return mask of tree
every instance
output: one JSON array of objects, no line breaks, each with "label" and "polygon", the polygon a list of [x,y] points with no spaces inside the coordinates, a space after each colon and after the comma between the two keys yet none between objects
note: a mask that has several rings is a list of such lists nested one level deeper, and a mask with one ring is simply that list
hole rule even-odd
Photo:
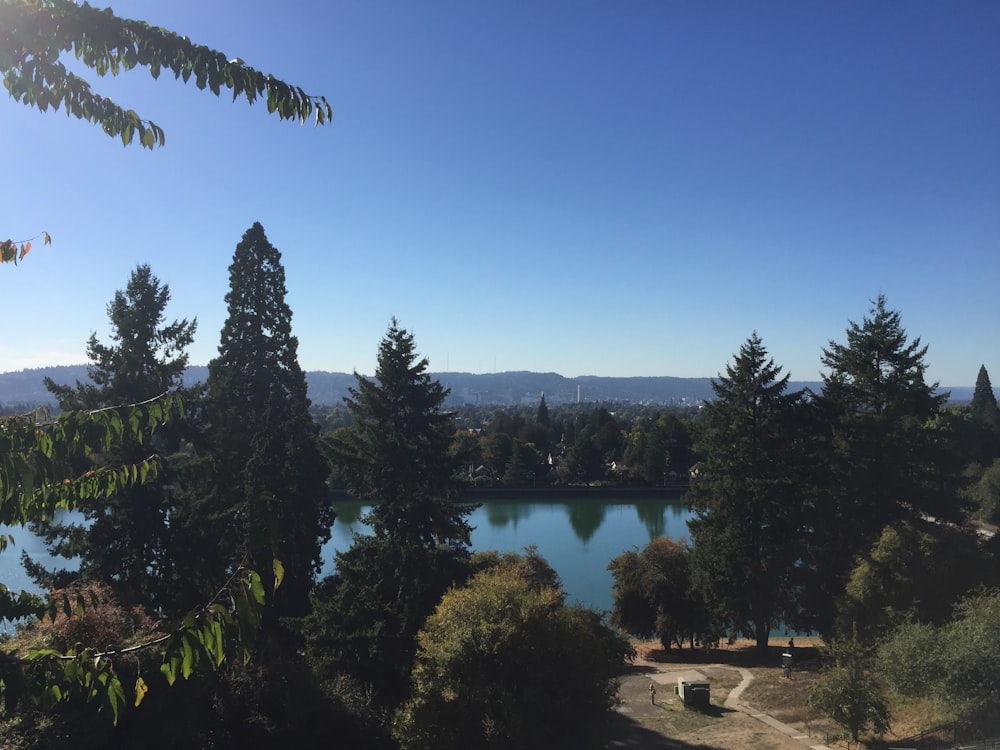
[{"label": "tree", "polygon": [[635,636],[642,638],[657,637],[664,649],[669,650],[674,642],[681,646],[686,639],[693,645],[696,635],[705,636],[708,624],[704,606],[692,590],[690,563],[691,551],[683,541],[660,537],[650,541],[643,550],[630,550],[613,559],[608,567],[613,577],[613,609],[611,615],[612,624]]},{"label": "tree", "polygon": [[[0,662],[0,680],[7,710],[24,703],[52,712],[59,705],[78,700],[100,705],[116,723],[123,706],[141,704],[149,686],[138,677],[128,696],[115,664],[141,651],[155,651],[162,655],[160,671],[171,686],[178,677],[188,678],[199,664],[217,667],[236,654],[250,655],[265,597],[258,575],[241,567],[206,600],[186,615],[174,629],[141,644],[77,644],[65,654],[51,648],[36,650],[25,655],[7,654]],[[0,523],[12,527],[49,519],[59,509],[73,510],[85,502],[105,499],[123,488],[147,482],[156,477],[161,461],[155,454],[133,464],[102,464],[79,474],[71,468],[76,460],[98,453],[108,454],[123,438],[139,442],[157,425],[168,423],[181,408],[175,393],[166,393],[143,404],[124,405],[87,412],[65,412],[53,421],[43,412],[0,419]],[[67,595],[53,598],[48,603],[23,592],[16,595],[0,583],[0,617],[7,619],[45,615],[55,622],[59,611],[79,614],[101,603]],[[0,550],[14,538],[7,533],[0,541]]]},{"label": "tree", "polygon": [[970,405],[970,409],[974,419],[988,429],[995,433],[1000,433],[1000,409],[985,365],[981,365],[978,373],[973,396]]},{"label": "tree", "polygon": [[[303,616],[309,609],[309,595],[322,562],[322,546],[329,537],[333,514],[326,497],[326,465],[318,446],[318,429],[310,415],[305,376],[297,360],[297,341],[291,330],[292,313],[285,300],[285,276],[279,251],[270,244],[260,223],[253,224],[237,246],[230,267],[230,290],[226,296],[228,315],[222,330],[218,356],[210,362],[200,447],[211,455],[211,496],[196,499],[176,521],[196,536],[188,539],[188,544],[207,545],[222,556],[222,564],[235,565],[245,556],[253,569],[261,571],[268,591],[281,582],[268,616],[273,626],[280,616]],[[272,569],[272,560],[280,561],[282,568]]]},{"label": "tree", "polygon": [[816,575],[807,587],[815,596],[809,607],[819,613],[816,626],[825,631],[833,618],[828,606],[842,593],[854,556],[870,549],[886,526],[929,516],[940,521],[960,521],[963,509],[958,497],[957,464],[949,453],[948,421],[938,419],[947,393],[938,393],[937,384],[925,382],[927,347],[917,338],[911,341],[901,323],[900,312],[889,310],[885,297],[880,295],[861,324],[850,322],[845,345],[832,341],[823,353],[823,391],[816,401],[820,447],[814,462],[817,474],[812,483],[816,491],[808,526],[811,533],[802,566]]},{"label": "tree", "polygon": [[831,643],[830,652],[836,664],[810,694],[810,704],[828,715],[846,729],[851,740],[857,745],[861,731],[869,730],[878,735],[882,735],[889,730],[889,709],[869,665],[872,657],[856,638],[841,638]]},{"label": "tree", "polygon": [[985,366],[981,366],[977,378],[973,397],[968,407],[971,418],[969,452],[974,460],[987,464],[1000,457],[1000,409]]},{"label": "tree", "polygon": [[907,696],[925,696],[934,699],[943,714],[959,721],[970,721],[995,715],[1000,706],[1000,654],[996,647],[1000,634],[1000,595],[995,591],[987,591],[968,598],[956,606],[952,620],[940,626],[913,622],[901,626],[878,649],[878,668],[895,691]]},{"label": "tree", "polygon": [[409,749],[510,748],[604,748],[604,729],[616,702],[617,680],[623,661],[633,653],[628,643],[601,623],[598,613],[565,604],[562,590],[532,577],[525,566],[507,563],[477,573],[466,586],[448,591],[419,634],[419,653],[413,673],[412,697],[397,715],[396,734],[402,746]]},{"label": "tree", "polygon": [[[111,325],[111,344],[102,344],[94,332],[87,343],[90,383],[65,386],[46,378],[44,382],[63,410],[95,409],[145,401],[178,386],[188,362],[187,347],[192,342],[197,321],[179,320],[165,323],[165,311],[170,299],[170,290],[143,263],[132,272],[125,290],[118,290],[106,308]],[[169,563],[165,560],[170,506],[164,490],[164,478],[169,477],[169,470],[153,481],[121,489],[102,503],[89,503],[81,507],[86,523],[67,526],[54,524],[42,529],[50,543],[57,541],[55,551],[68,557],[80,557],[79,576],[113,585],[128,601],[158,608],[163,604],[157,596],[160,579]],[[172,425],[152,435],[150,430],[141,441],[124,438],[113,455],[91,456],[91,462],[136,463],[147,456],[150,449],[169,450],[178,440]]]},{"label": "tree", "polygon": [[961,528],[924,522],[918,525],[912,521],[886,527],[872,549],[859,557],[848,581],[837,611],[837,633],[855,632],[864,643],[876,642],[907,621],[942,624],[948,620],[956,602],[973,590],[989,583],[990,560],[981,547],[975,533]]},{"label": "tree", "polygon": [[67,114],[100,125],[110,137],[120,137],[127,146],[137,134],[140,145],[149,149],[166,142],[162,128],[92,90],[89,82],[67,68],[59,59],[70,52],[77,61],[100,77],[144,66],[157,79],[164,68],[186,83],[192,78],[199,89],[207,88],[218,97],[224,88],[232,91],[234,101],[243,96],[251,104],[259,97],[266,100],[268,112],[304,122],[311,118],[321,125],[332,117],[331,109],[324,97],[311,95],[299,88],[251,68],[238,58],[229,59],[221,52],[191,42],[188,38],[140,21],[116,17],[111,10],[101,10],[69,0],[1,0],[0,5],[0,65],[4,86],[12,98],[43,112],[62,106]]},{"label": "tree", "polygon": [[386,335],[380,343],[374,380],[356,374],[357,383],[346,400],[353,423],[334,434],[328,442],[332,460],[352,495],[372,503],[372,510],[363,520],[371,527],[372,536],[356,536],[350,549],[336,555],[336,573],[315,597],[314,611],[305,624],[308,654],[328,680],[342,671],[373,687],[377,704],[394,705],[404,698],[416,649],[415,636],[448,587],[467,578],[470,528],[466,518],[472,507],[458,502],[455,459],[449,448],[455,432],[452,415],[443,408],[447,391],[427,373],[428,361],[417,355],[413,336],[393,318]]},{"label": "tree", "polygon": [[561,473],[567,482],[584,482],[597,481],[606,479],[610,464],[621,457],[622,437],[621,430],[615,418],[606,408],[597,407],[589,415],[581,415],[577,417],[572,446],[569,450]]},{"label": "tree", "polygon": [[695,448],[705,454],[686,498],[694,516],[689,522],[693,548],[691,566],[695,585],[721,624],[755,638],[758,649],[766,650],[770,631],[794,605],[793,572],[801,553],[798,545],[802,535],[801,498],[795,482],[796,416],[801,393],[786,393],[789,378],[769,357],[760,337],[754,332],[727,368],[725,375],[711,381],[717,399],[706,403]]}]

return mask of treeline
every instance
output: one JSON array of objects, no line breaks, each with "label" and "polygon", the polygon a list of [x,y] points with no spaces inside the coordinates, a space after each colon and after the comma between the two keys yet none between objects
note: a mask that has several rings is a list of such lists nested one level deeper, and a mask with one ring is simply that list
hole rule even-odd
[{"label": "treeline", "polygon": [[[46,384],[64,412],[56,422],[7,417],[0,432],[2,521],[32,525],[54,555],[76,563],[53,571],[24,555],[27,572],[50,593],[49,601],[0,589],[0,617],[30,617],[9,642],[0,673],[6,708],[0,743],[13,747],[316,747],[336,744],[357,748],[600,747],[616,696],[616,677],[631,648],[598,614],[567,603],[557,575],[538,554],[470,553],[467,517],[472,508],[458,500],[463,481],[453,448],[458,432],[441,384],[429,376],[411,335],[393,320],[378,348],[376,377],[355,377],[341,428],[323,433],[311,413],[292,328],[280,255],[256,223],[238,243],[230,270],[228,314],[206,382],[190,388],[177,387],[197,323],[164,316],[171,293],[146,264],[138,267],[108,305],[111,341],[88,340],[89,381]],[[334,516],[328,497],[330,476],[373,507],[365,520],[373,531],[336,556],[336,575],[317,581]],[[55,515],[58,507],[76,507],[80,517]],[[92,477],[111,477],[95,491]],[[172,408],[180,395],[184,413]],[[50,487],[63,493],[52,503]]]},{"label": "treeline", "polygon": [[[995,595],[975,593],[997,584],[997,543],[986,524],[997,522],[1000,414],[984,368],[971,405],[951,408],[924,378],[926,348],[908,336],[884,298],[823,353],[828,375],[820,392],[793,391],[755,333],[714,382],[714,400],[685,410],[609,404],[489,410],[446,408],[446,390],[419,356],[413,336],[393,319],[379,346],[374,378],[357,377],[342,408],[312,409],[298,362],[280,255],[256,223],[235,248],[219,349],[204,384],[177,389],[196,322],[164,318],[170,290],[143,264],[108,304],[111,341],[88,340],[89,382],[46,384],[70,419],[59,423],[59,445],[86,433],[85,448],[56,454],[50,425],[28,420],[4,421],[0,490],[20,504],[0,504],[5,523],[32,523],[55,555],[75,560],[72,569],[50,570],[25,556],[27,570],[59,606],[0,590],[0,614],[8,618],[46,614],[21,626],[0,672],[7,708],[2,742],[19,747],[195,746],[208,747],[350,746],[380,748],[601,747],[616,694],[616,676],[630,650],[624,632],[690,645],[746,633],[763,646],[776,623],[821,633],[840,648],[847,686],[863,683],[877,653],[914,654],[931,640],[973,630],[964,640],[980,645],[983,632],[1000,634]],[[660,485],[689,480],[691,540],[660,540],[616,558],[613,621],[567,603],[557,575],[536,552],[471,554],[464,490],[472,485]],[[341,487],[370,505],[369,533],[335,556],[335,574],[317,581],[333,519],[329,486]],[[929,672],[971,657],[957,647],[920,660],[922,671],[883,671],[902,690],[945,690],[954,685]],[[996,695],[991,663],[973,662],[984,696]],[[962,718],[987,716],[996,700],[963,707]],[[184,413],[169,416],[163,393],[183,397]],[[76,503],[83,522],[68,522],[53,511]],[[120,466],[97,491],[92,482]],[[844,706],[842,689],[825,705]],[[59,489],[62,506],[45,499]]]},{"label": "treeline", "polygon": [[659,637],[664,646],[748,636],[766,653],[769,635],[778,626],[821,634],[830,646],[835,668],[813,701],[843,724],[854,742],[863,729],[886,731],[889,717],[876,673],[901,694],[936,698],[940,721],[985,722],[1000,718],[997,651],[986,644],[1000,635],[1000,544],[995,533],[1000,487],[1000,412],[985,368],[980,368],[974,400],[968,406],[944,408],[944,395],[925,380],[927,347],[908,337],[899,316],[880,295],[863,321],[849,325],[844,343],[832,341],[822,354],[827,374],[820,392],[794,391],[756,334],[750,337],[714,384],[715,395],[693,424],[695,462],[688,494],[690,540],[656,539],[642,550],[626,551],[610,564],[615,579],[613,622],[635,635]]}]

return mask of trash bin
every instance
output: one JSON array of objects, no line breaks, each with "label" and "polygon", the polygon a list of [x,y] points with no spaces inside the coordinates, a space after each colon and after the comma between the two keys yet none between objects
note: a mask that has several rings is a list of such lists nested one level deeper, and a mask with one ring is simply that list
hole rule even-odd
[{"label": "trash bin", "polygon": [[686,707],[703,708],[708,708],[710,705],[710,689],[708,681],[685,681],[679,678],[678,681],[677,693]]}]

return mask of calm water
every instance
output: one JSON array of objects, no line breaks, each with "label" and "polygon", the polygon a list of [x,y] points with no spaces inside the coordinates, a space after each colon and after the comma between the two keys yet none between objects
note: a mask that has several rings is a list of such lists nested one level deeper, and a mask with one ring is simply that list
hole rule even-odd
[{"label": "calm water", "polygon": [[[525,546],[534,545],[557,571],[570,598],[574,601],[602,611],[611,609],[612,579],[607,567],[612,558],[633,547],[641,547],[657,536],[688,537],[687,522],[689,514],[680,497],[675,495],[661,499],[619,500],[603,500],[587,497],[555,501],[529,500],[487,500],[469,517],[474,529],[471,540],[474,550],[521,551]],[[324,558],[332,561],[334,551],[349,548],[354,532],[365,532],[359,518],[369,509],[356,501],[335,502],[338,517],[332,529],[332,537],[324,551]],[[332,562],[325,572],[332,572]]]},{"label": "calm water", "polygon": [[[571,600],[602,611],[610,610],[612,578],[606,567],[612,558],[629,549],[643,546],[657,536],[686,537],[688,513],[680,497],[673,495],[662,499],[606,500],[591,497],[563,498],[557,500],[488,500],[472,513],[470,521],[475,528],[471,539],[474,550],[520,551],[528,545],[535,545],[558,573]],[[38,590],[25,574],[20,562],[20,552],[25,549],[36,561],[60,567],[71,567],[66,560],[49,558],[41,541],[25,528],[0,528],[0,532],[14,533],[15,544],[0,555],[0,581],[13,590]],[[369,508],[356,501],[339,501],[334,504],[339,516],[333,527],[331,540],[324,549],[324,559],[329,561],[323,573],[331,573],[334,551],[348,549],[354,532],[364,533],[367,529],[359,520]]]}]

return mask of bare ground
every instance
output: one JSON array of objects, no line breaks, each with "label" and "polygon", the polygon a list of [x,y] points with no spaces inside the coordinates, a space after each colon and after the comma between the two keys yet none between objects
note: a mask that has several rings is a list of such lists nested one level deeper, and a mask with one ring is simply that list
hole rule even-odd
[{"label": "bare ground", "polygon": [[[636,643],[638,657],[621,680],[621,702],[614,737],[607,747],[659,750],[746,750],[753,747],[768,750],[802,750],[818,743],[837,748],[838,728],[808,706],[808,692],[819,676],[819,658],[816,639],[800,639],[794,651],[796,668],[790,681],[781,676],[780,662],[785,640],[772,642],[766,655],[759,655],[750,643],[741,642],[729,647],[695,651],[690,650],[665,652],[657,644]],[[680,675],[689,680],[706,679],[710,684],[711,706],[707,711],[685,708],[672,689]],[[766,713],[810,738],[807,742],[791,737],[753,717],[756,712]],[[725,707],[726,698],[743,680],[743,669],[755,678],[738,699],[744,710]],[[655,703],[650,700],[649,686],[652,682],[656,688]]]}]

